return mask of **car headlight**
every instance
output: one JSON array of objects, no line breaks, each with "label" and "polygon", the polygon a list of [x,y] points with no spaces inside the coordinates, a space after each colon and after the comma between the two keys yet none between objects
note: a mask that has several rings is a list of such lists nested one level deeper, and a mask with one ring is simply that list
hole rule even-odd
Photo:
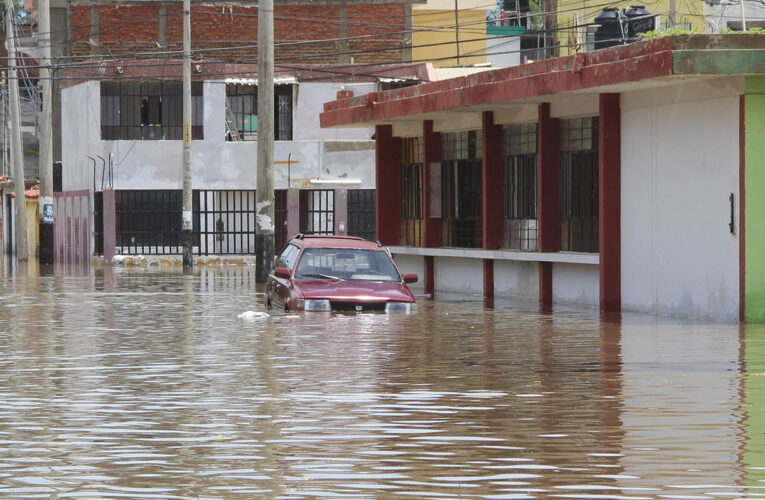
[{"label": "car headlight", "polygon": [[412,312],[416,307],[413,303],[405,302],[389,302],[386,304],[385,311],[387,313],[402,313],[407,314]]},{"label": "car headlight", "polygon": [[303,309],[306,311],[331,311],[330,301],[326,299],[305,299]]}]

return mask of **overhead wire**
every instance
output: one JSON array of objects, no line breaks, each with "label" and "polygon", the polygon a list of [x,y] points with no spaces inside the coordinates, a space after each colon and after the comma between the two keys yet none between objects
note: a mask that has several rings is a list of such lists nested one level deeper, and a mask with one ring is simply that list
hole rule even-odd
[{"label": "overhead wire", "polygon": [[[90,60],[79,63],[74,62],[57,64],[56,69],[71,68],[75,68],[86,69],[103,64],[105,59],[116,60],[120,60],[125,67],[139,67],[166,66],[169,64],[177,64],[172,62],[159,62],[142,63],[140,59],[135,58],[126,60],[123,54],[121,60],[119,55],[112,55],[106,58],[102,55],[99,56],[88,56]],[[388,52],[403,49],[399,47],[392,47],[390,48],[384,48],[368,50],[350,51],[334,51],[315,55],[316,58],[323,57],[335,57],[339,55],[346,55],[363,52],[363,53]],[[352,65],[340,65],[330,66],[324,65],[321,71],[324,73],[341,70],[342,68],[351,67],[359,68],[363,64],[359,63]],[[407,49],[413,49],[427,47],[435,47],[443,45],[451,45],[457,43],[457,41],[447,41],[404,47]],[[411,61],[411,63],[455,59],[454,55],[437,58],[429,57],[425,59]],[[544,30],[545,33],[550,32],[557,32],[572,29],[577,29],[587,24],[574,26],[562,26],[553,30]],[[203,54],[209,50],[236,50],[236,47],[224,47],[212,49],[203,49],[194,51],[198,56],[200,52]],[[323,40],[322,41],[328,42],[334,42],[338,41],[356,39],[356,37],[343,37]],[[305,56],[281,56],[275,60],[282,61],[293,59],[305,58]],[[283,42],[284,46],[307,43],[318,43],[314,40],[309,42],[302,41],[292,42]],[[462,44],[475,41],[481,41],[486,39],[486,37],[458,41]],[[238,63],[246,63],[250,61],[254,62],[258,59],[255,58],[251,59],[239,59],[235,61]],[[565,48],[566,46],[562,44],[558,44],[554,46],[545,47],[546,49]],[[570,9],[562,9],[555,12],[564,12],[580,10],[580,7]],[[367,67],[384,65],[380,62],[373,63],[364,63]],[[256,48],[258,45],[247,45],[237,47],[241,49]],[[148,52],[144,54],[156,57],[162,55],[162,53],[152,52]],[[180,51],[165,51],[164,55],[177,55]],[[596,8],[607,4],[605,3],[589,7]],[[479,53],[475,52],[470,57],[479,57]],[[485,25],[486,21],[473,23]],[[416,32],[416,30],[406,30],[409,32]],[[200,74],[200,76],[211,76],[206,74]],[[449,26],[448,25],[443,27],[446,30]],[[613,2],[608,2],[609,5],[613,5]],[[246,15],[249,17],[257,15]],[[275,45],[282,45],[281,42]],[[339,22],[334,19],[333,22]],[[300,68],[306,71],[306,68]],[[358,72],[353,73],[358,75]]]}]

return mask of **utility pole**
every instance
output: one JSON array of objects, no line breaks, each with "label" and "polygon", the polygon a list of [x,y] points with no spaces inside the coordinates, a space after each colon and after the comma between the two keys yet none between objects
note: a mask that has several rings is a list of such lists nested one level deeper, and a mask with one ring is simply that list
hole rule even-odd
[{"label": "utility pole", "polygon": [[193,237],[192,232],[193,228],[192,219],[193,212],[192,201],[192,134],[191,123],[192,119],[191,96],[191,61],[190,40],[191,36],[190,19],[190,0],[183,0],[183,112],[183,196],[182,221],[183,267],[188,268],[193,267],[193,255],[192,251]]},{"label": "utility pole", "polygon": [[50,0],[39,0],[38,41],[38,47],[40,51],[40,80],[42,90],[41,134],[39,148],[39,170],[40,188],[39,211],[40,220],[39,231],[39,263],[46,265],[53,264],[53,240],[54,216],[53,193],[53,171],[52,167],[53,149],[52,126],[52,90],[53,84],[51,68],[51,43],[50,12]]},{"label": "utility pole", "polygon": [[15,197],[16,253],[18,262],[26,262],[28,258],[28,247],[24,174],[23,157],[20,124],[18,76],[17,72],[14,21],[14,11],[11,2],[6,0],[6,39],[8,56],[11,126],[11,159],[13,166]]},{"label": "utility pole", "polygon": [[460,54],[459,31],[459,15],[458,0],[455,0],[455,9],[454,7],[455,15],[455,29],[456,47],[457,65],[460,66]]},{"label": "utility pole", "polygon": [[746,20],[744,4],[744,0],[740,0],[741,16],[742,28],[742,32],[746,32],[747,30],[746,24]]},{"label": "utility pole", "polygon": [[274,251],[274,192],[273,169],[274,131],[274,63],[273,0],[258,0],[258,123],[256,213],[256,282],[265,284],[273,261]]},{"label": "utility pole", "polygon": [[669,7],[669,23],[670,27],[674,27],[676,24],[676,11],[677,9],[676,4],[676,0],[670,0]]}]

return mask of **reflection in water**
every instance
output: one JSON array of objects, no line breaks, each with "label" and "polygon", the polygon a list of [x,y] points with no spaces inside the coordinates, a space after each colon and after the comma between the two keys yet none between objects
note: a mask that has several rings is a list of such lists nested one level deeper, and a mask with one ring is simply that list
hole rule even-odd
[{"label": "reflection in water", "polygon": [[761,495],[765,478],[765,332],[759,327],[686,323],[640,316],[601,318],[594,312],[533,313],[498,304],[490,311],[477,302],[421,301],[414,315],[273,314],[268,318],[248,322],[236,317],[245,310],[262,310],[263,298],[252,269],[198,269],[193,273],[73,267],[51,273],[16,269],[3,273],[0,311],[0,497],[77,498],[312,498],[326,496],[345,498],[438,497],[472,498],[575,497],[579,498],[732,497]]}]

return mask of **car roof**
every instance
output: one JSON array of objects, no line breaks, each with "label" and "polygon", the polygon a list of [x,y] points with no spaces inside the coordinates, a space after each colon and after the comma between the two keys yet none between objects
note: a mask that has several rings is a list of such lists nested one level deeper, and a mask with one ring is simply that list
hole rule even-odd
[{"label": "car roof", "polygon": [[379,243],[374,243],[359,237],[349,236],[327,235],[305,235],[299,234],[290,240],[290,243],[294,243],[305,248],[341,248],[373,250],[385,250]]}]

